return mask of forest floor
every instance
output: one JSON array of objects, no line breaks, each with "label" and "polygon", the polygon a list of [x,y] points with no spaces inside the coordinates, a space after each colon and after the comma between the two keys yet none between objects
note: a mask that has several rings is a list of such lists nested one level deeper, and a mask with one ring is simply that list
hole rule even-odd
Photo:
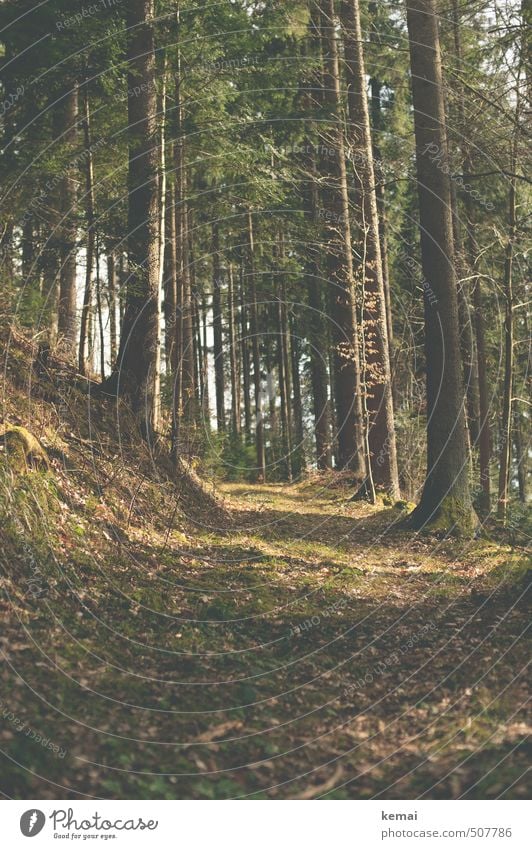
[{"label": "forest floor", "polygon": [[52,561],[24,554],[43,593],[23,593],[15,554],[3,579],[4,657],[1,667],[0,738],[4,755],[1,790],[14,798],[459,798],[518,798],[525,795],[530,748],[527,743],[526,630],[529,624],[523,591],[529,573],[522,551],[481,538],[468,543],[412,535],[396,527],[399,511],[355,502],[329,477],[288,485],[221,484],[232,518],[229,527],[215,528],[189,515],[178,530],[147,522],[133,511],[113,542],[100,500],[67,498],[61,481],[57,484],[62,502],[76,508]]},{"label": "forest floor", "polygon": [[40,376],[31,366],[36,351],[24,336],[10,336],[2,400],[3,423],[30,428],[48,452],[49,467],[18,473],[0,455],[0,751],[0,792],[15,798],[476,798],[523,798],[530,755],[526,665],[528,660],[526,587],[530,582],[530,560],[512,537],[461,541],[414,534],[398,527],[402,510],[353,501],[345,480],[331,472],[291,485],[218,484],[223,502],[190,473],[177,479],[162,450],[144,444],[126,407],[95,395],[65,363],[55,362]]}]

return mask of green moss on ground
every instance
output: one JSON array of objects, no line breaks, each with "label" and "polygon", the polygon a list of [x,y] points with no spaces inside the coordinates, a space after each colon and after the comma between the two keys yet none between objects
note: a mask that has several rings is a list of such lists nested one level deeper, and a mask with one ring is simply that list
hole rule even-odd
[{"label": "green moss on ground", "polygon": [[22,426],[6,425],[2,429],[0,437],[8,461],[12,469],[19,473],[23,473],[33,468],[49,468],[49,462],[47,454],[37,438],[28,430]]}]

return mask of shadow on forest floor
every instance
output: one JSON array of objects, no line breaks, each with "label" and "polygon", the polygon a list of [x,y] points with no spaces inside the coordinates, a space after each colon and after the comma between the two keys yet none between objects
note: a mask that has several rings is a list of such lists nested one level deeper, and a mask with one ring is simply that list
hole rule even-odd
[{"label": "shadow on forest floor", "polygon": [[399,511],[350,502],[347,493],[306,483],[295,487],[225,485],[224,490],[236,518],[230,533],[202,527],[168,535],[137,523],[98,559],[82,557],[72,545],[64,557],[47,565],[46,594],[11,609],[3,670],[2,745],[10,772],[2,791],[17,798],[235,798],[419,798],[516,798],[524,796],[527,758],[526,609],[518,602],[524,565],[518,555],[487,540],[467,543],[410,535],[392,526]]}]

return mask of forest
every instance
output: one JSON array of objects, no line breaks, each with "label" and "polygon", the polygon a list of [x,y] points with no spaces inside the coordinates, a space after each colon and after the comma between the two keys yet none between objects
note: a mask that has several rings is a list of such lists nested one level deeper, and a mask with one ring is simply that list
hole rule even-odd
[{"label": "forest", "polygon": [[529,654],[532,355],[530,263],[532,0],[4,0],[0,5],[0,361],[1,794],[14,799],[394,799],[523,798],[530,755]]}]

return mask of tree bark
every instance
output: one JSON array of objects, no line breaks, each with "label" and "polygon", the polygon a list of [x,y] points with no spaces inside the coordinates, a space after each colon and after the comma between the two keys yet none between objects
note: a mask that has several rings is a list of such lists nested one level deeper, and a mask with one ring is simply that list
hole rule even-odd
[{"label": "tree bark", "polygon": [[[67,356],[71,357],[75,356],[77,330],[76,277],[77,228],[76,219],[77,184],[75,170],[69,161],[64,167],[64,171],[60,184],[60,222],[58,230],[60,249],[59,299],[58,304],[58,331],[61,343]],[[57,106],[59,137],[58,142],[69,158],[76,144],[78,112],[78,90],[77,83],[70,81],[65,84],[65,91],[61,103]]]},{"label": "tree bark", "polygon": [[191,449],[191,438],[196,422],[196,389],[194,377],[194,357],[192,305],[189,259],[186,152],[184,137],[181,80],[180,13],[179,4],[176,11],[177,34],[176,45],[176,60],[177,64],[175,80],[174,101],[175,131],[174,156],[174,170],[176,183],[175,198],[176,263],[177,273],[177,310],[175,327],[177,366],[174,377],[173,454],[178,455],[180,434],[184,425],[186,445],[182,446],[189,454]]},{"label": "tree bark", "polygon": [[236,330],[235,300],[234,281],[234,272],[232,263],[228,263],[228,318],[229,340],[230,373],[231,383],[231,431],[234,437],[239,437],[241,432],[240,397],[240,387]]},{"label": "tree bark", "polygon": [[87,83],[85,83],[83,95],[84,115],[82,120],[86,155],[85,193],[87,233],[85,286],[83,302],[81,315],[78,366],[80,374],[86,374],[86,354],[88,319],[92,304],[92,279],[95,245],[95,204],[94,181],[94,171],[92,151],[90,104]]},{"label": "tree bark", "polygon": [[[287,478],[290,482],[293,476],[292,459],[292,418],[290,406],[291,397],[290,388],[290,341],[286,300],[286,287],[283,279],[281,280],[278,298],[278,363],[281,409],[281,424],[283,448],[283,457]],[[280,256],[281,262],[283,258],[283,252],[281,248]]]},{"label": "tree bark", "polygon": [[[465,260],[459,204],[459,196],[455,181],[450,180],[453,223],[453,235],[456,265],[458,272],[458,299],[460,334],[464,381],[467,400],[466,420],[472,448],[477,443],[479,436],[479,400],[478,371],[475,367],[473,325],[471,315],[468,277],[469,271]],[[462,173],[468,173],[472,171],[469,146],[466,135],[467,131],[464,88],[460,81],[458,96],[459,135],[458,146]],[[460,78],[462,75],[462,48],[460,26],[460,13],[457,0],[452,0],[452,24],[454,43],[456,69]],[[464,193],[464,204],[467,218],[471,221],[471,197],[468,191]]]},{"label": "tree bark", "polygon": [[32,275],[35,257],[34,240],[34,232],[32,219],[24,222],[22,233],[22,244],[21,271],[23,279],[23,284],[27,286],[30,282],[30,276]]},{"label": "tree bark", "polygon": [[117,353],[117,347],[118,343],[117,334],[117,306],[116,283],[116,273],[115,256],[113,250],[109,250],[107,254],[107,282],[109,311],[110,345],[111,368],[114,370]]},{"label": "tree bark", "polygon": [[[508,219],[509,233],[505,253],[504,290],[505,306],[504,337],[505,341],[503,396],[501,418],[498,502],[497,512],[499,519],[506,523],[509,495],[509,485],[511,458],[512,428],[512,404],[513,382],[514,352],[513,297],[513,260],[516,223],[516,191],[515,178],[510,183],[508,206]],[[512,171],[515,173],[515,155]]]},{"label": "tree bark", "polygon": [[156,424],[157,407],[155,370],[158,358],[159,326],[159,227],[158,204],[158,170],[159,162],[153,18],[154,12],[154,0],[129,0],[127,8],[128,46],[128,88],[130,92],[142,81],[142,90],[138,95],[130,93],[128,97],[129,151],[128,194],[128,258],[129,270],[118,360],[119,390],[129,401],[134,412],[139,415],[142,433],[148,439],[153,435]]},{"label": "tree bark", "polygon": [[196,283],[196,269],[194,255],[194,247],[193,234],[194,230],[193,219],[193,212],[189,207],[187,210],[187,232],[188,264],[190,283],[191,307],[192,342],[194,398],[194,425],[196,426],[200,420],[201,395],[200,378],[199,329],[197,301],[198,295]]},{"label": "tree bark", "polygon": [[203,392],[202,397],[202,405],[204,421],[204,425],[208,430],[210,427],[210,413],[209,390],[209,360],[208,337],[207,327],[208,313],[207,299],[203,294],[201,304],[202,328],[202,364],[203,366],[202,381]]},{"label": "tree bark", "polygon": [[466,420],[471,446],[477,444],[479,433],[479,409],[478,386],[478,373],[475,367],[473,334],[468,283],[464,279],[467,275],[464,260],[461,229],[458,206],[458,200],[451,182],[451,196],[453,219],[453,236],[455,248],[455,262],[460,278],[457,283],[459,322],[463,377],[466,394],[467,408]]},{"label": "tree bark", "polygon": [[96,261],[96,309],[98,321],[99,342],[100,364],[100,370],[101,380],[105,381],[105,338],[103,316],[103,308],[101,287],[100,264],[100,256],[99,239],[96,239],[95,259]]},{"label": "tree bark", "polygon": [[468,221],[470,246],[469,250],[470,260],[474,274],[472,294],[473,299],[474,322],[477,357],[479,395],[479,424],[478,433],[480,486],[482,493],[480,507],[483,513],[489,514],[491,505],[490,465],[492,449],[491,444],[491,438],[487,364],[484,322],[484,307],[482,302],[481,283],[480,276],[476,272],[479,252],[472,229],[474,225],[470,217]]},{"label": "tree bark", "polygon": [[261,369],[260,346],[260,336],[254,262],[254,234],[252,213],[250,208],[247,213],[248,232],[248,268],[250,299],[250,324],[253,370],[255,413],[255,439],[257,466],[258,481],[266,482],[266,466],[264,424],[264,417],[262,405]]},{"label": "tree bark", "polygon": [[[325,313],[322,293],[323,279],[321,271],[319,246],[315,243],[319,233],[319,219],[320,193],[315,151],[317,135],[314,114],[315,108],[321,106],[314,92],[316,88],[321,96],[319,73],[317,80],[314,72],[303,82],[303,109],[308,117],[307,124],[306,148],[309,152],[302,161],[307,175],[302,191],[310,228],[310,238],[306,254],[305,271],[309,310],[308,329],[316,457],[317,469],[324,470],[332,468],[331,422],[331,412],[328,394],[329,379],[327,358],[324,347],[324,339],[327,333],[324,318]],[[315,47],[319,50],[319,43],[315,37],[316,25],[312,20],[309,42],[312,56]]]},{"label": "tree bark", "polygon": [[[431,526],[461,534],[472,533],[474,520],[469,489],[463,390],[460,350],[456,278],[452,260],[454,256],[444,108],[438,22],[434,0],[409,0],[407,8],[414,114],[422,263],[425,298],[425,345],[427,384],[427,474],[420,502],[407,523],[414,528]],[[427,155],[429,151],[441,151],[446,168],[441,168]]]},{"label": "tree bark", "polygon": [[371,97],[371,114],[373,130],[373,151],[375,182],[375,188],[379,225],[379,233],[382,273],[385,296],[389,350],[389,358],[392,371],[392,394],[394,394],[393,377],[394,352],[393,337],[393,318],[391,300],[391,286],[389,270],[388,247],[388,226],[386,212],[386,199],[384,181],[384,176],[382,172],[382,157],[378,135],[383,126],[381,101],[382,83],[377,79],[373,77],[370,81]]},{"label": "tree bark", "polygon": [[303,405],[301,382],[300,362],[301,358],[301,340],[296,332],[295,319],[293,313],[289,320],[290,331],[289,338],[291,357],[291,369],[293,393],[293,405],[294,439],[296,447],[293,452],[292,466],[294,475],[300,475],[306,464],[304,440]]},{"label": "tree bark", "polygon": [[213,273],[213,331],[214,353],[216,400],[217,428],[220,433],[224,432],[226,427],[225,412],[225,386],[224,363],[223,338],[222,299],[221,293],[222,283],[220,256],[219,229],[218,222],[214,222],[212,226],[212,251]]},{"label": "tree bark", "polygon": [[358,331],[355,309],[355,297],[344,141],[342,126],[338,48],[335,30],[335,14],[333,0],[320,0],[321,24],[323,48],[323,96],[328,128],[327,146],[332,155],[323,157],[321,163],[324,209],[319,211],[324,224],[325,268],[330,287],[330,303],[334,352],[334,372],[337,432],[337,463],[340,469],[350,469],[358,480],[363,481],[366,475],[362,423],[362,407]]},{"label": "tree bark", "polygon": [[154,372],[154,388],[155,402],[154,417],[155,429],[159,427],[161,416],[161,362],[162,358],[161,343],[161,296],[164,291],[165,273],[166,213],[167,191],[166,139],[167,129],[167,62],[166,53],[163,49],[162,56],[161,69],[156,69],[156,73],[161,82],[161,87],[157,97],[158,144],[159,149],[158,178],[157,182],[159,215],[158,220],[158,278],[157,295],[158,299],[156,357]]},{"label": "tree bark", "polygon": [[50,211],[50,223],[45,227],[43,236],[44,244],[42,251],[43,283],[43,323],[46,328],[47,345],[52,349],[56,348],[58,333],[58,306],[59,284],[59,259],[57,242],[55,237],[56,227],[55,221],[56,215],[55,204]]},{"label": "tree bark", "polygon": [[201,421],[201,411],[203,408],[204,388],[203,381],[203,354],[201,342],[201,329],[199,312],[198,293],[196,287],[192,240],[190,241],[192,299],[193,346],[194,348],[194,377],[196,392],[196,401],[200,414],[197,421]]},{"label": "tree bark", "polygon": [[195,382],[193,324],[193,314],[190,267],[189,262],[189,245],[188,238],[189,222],[188,205],[186,199],[186,170],[184,170],[182,178],[182,190],[183,194],[181,222],[181,231],[179,235],[179,240],[181,244],[181,282],[178,289],[181,293],[181,333],[182,337],[181,374],[182,410],[183,422],[187,429],[187,439],[189,443],[196,424],[197,413],[196,406],[197,388]]},{"label": "tree bark", "polygon": [[325,332],[323,318],[324,309],[320,281],[319,267],[315,259],[309,258],[307,266],[309,307],[310,311],[309,324],[309,336],[314,422],[314,429],[316,448],[317,469],[325,470],[332,468],[332,455],[330,409],[328,394],[328,366],[324,350],[323,343]]},{"label": "tree bark", "polygon": [[169,181],[167,188],[167,195],[165,217],[164,281],[163,286],[164,295],[163,308],[165,327],[165,351],[166,369],[168,374],[175,375],[177,367],[176,326],[177,308],[177,283],[176,250],[175,207],[175,193],[173,183]]},{"label": "tree bark", "polygon": [[368,437],[373,483],[396,499],[400,496],[397,463],[387,313],[380,245],[379,227],[372,146],[359,6],[358,0],[344,0],[343,7],[346,71],[348,89],[349,139],[354,160],[354,171],[356,195],[360,203],[360,215],[359,228],[362,239],[361,249],[364,299],[363,308],[363,328],[366,357],[364,366],[369,418]]},{"label": "tree bark", "polygon": [[250,341],[249,336],[247,314],[244,259],[242,258],[240,269],[240,306],[241,340],[242,378],[243,390],[244,412],[244,431],[247,443],[250,444],[252,440],[251,433],[252,422],[251,401],[251,374],[250,351]]},{"label": "tree bark", "polygon": [[523,439],[523,418],[519,410],[517,403],[514,403],[514,435],[515,457],[517,469],[519,499],[522,504],[527,504],[528,498],[528,458],[529,446],[526,440]]},{"label": "tree bark", "polygon": [[[487,366],[485,340],[484,317],[482,306],[481,281],[478,272],[479,251],[475,235],[476,227],[471,196],[467,191],[463,198],[466,222],[466,245],[462,244],[461,228],[456,196],[454,191],[453,204],[453,234],[455,241],[455,252],[460,269],[466,266],[467,273],[472,275],[471,294],[473,304],[472,329],[468,294],[460,283],[458,289],[461,344],[464,378],[467,394],[467,421],[473,449],[478,444],[479,454],[479,472],[481,495],[479,507],[483,513],[488,514],[491,506],[490,480],[491,439],[489,417],[489,399],[487,381]],[[466,93],[460,81],[458,104],[459,116],[459,147],[462,172],[467,173],[473,171],[467,134],[466,107]],[[462,48],[459,1],[452,0],[452,20],[456,69],[460,77],[462,72]],[[476,346],[476,371],[474,359],[474,347]]]}]

